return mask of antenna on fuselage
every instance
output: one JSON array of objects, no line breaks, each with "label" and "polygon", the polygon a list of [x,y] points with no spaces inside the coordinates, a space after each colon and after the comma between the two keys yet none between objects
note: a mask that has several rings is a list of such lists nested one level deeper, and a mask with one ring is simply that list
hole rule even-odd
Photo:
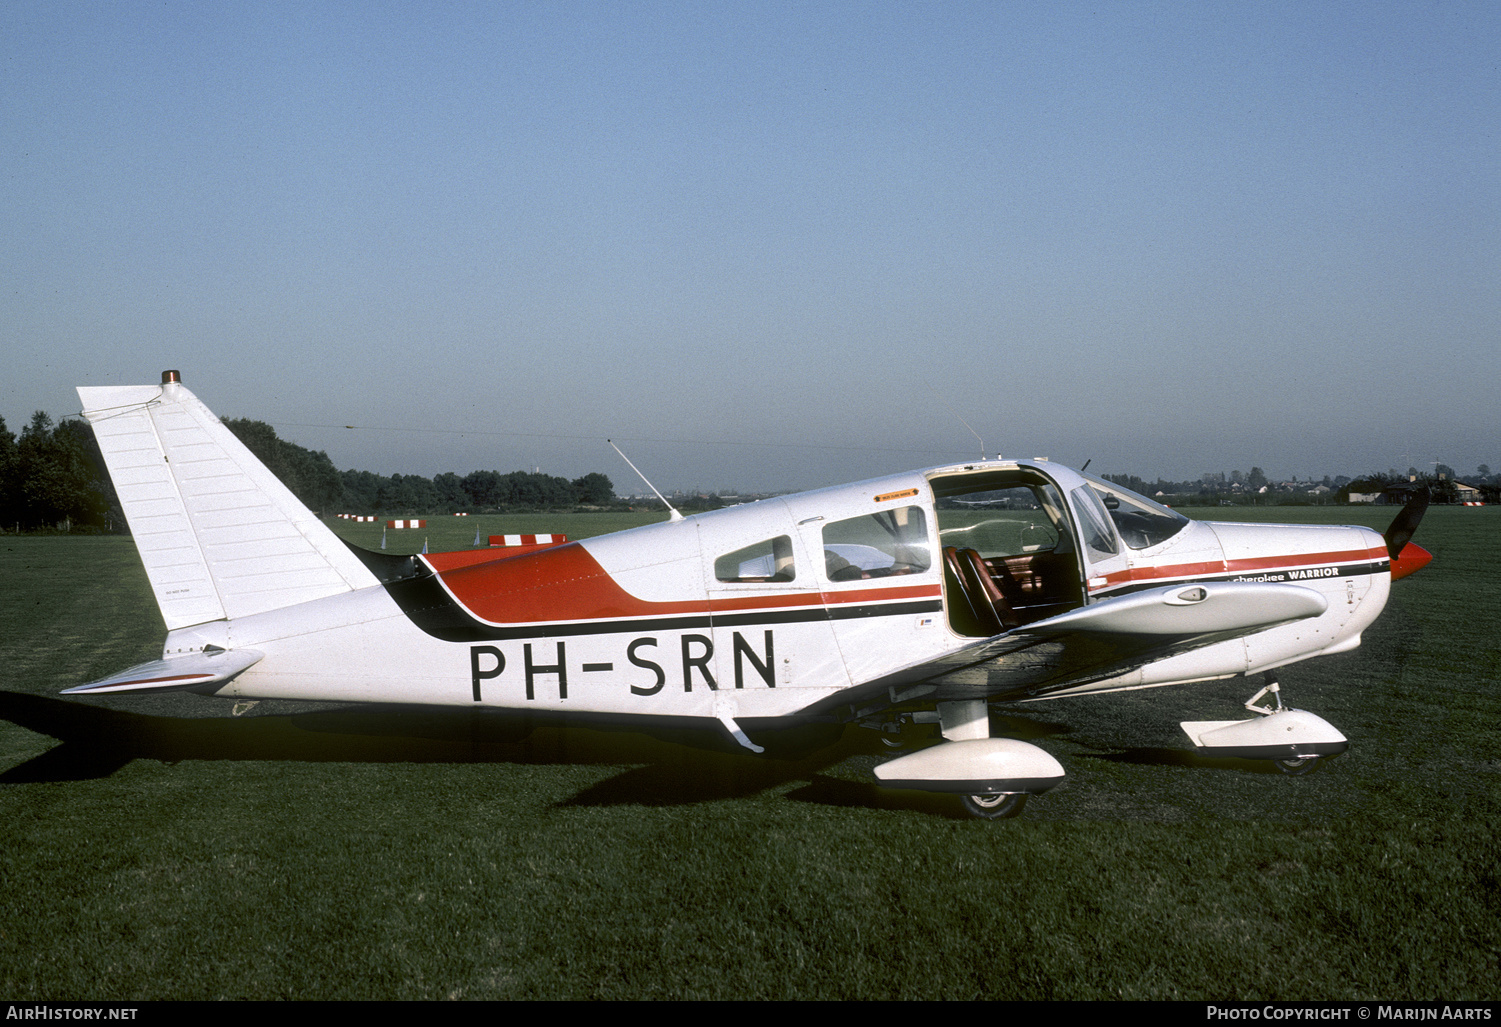
[{"label": "antenna on fuselage", "polygon": [[[982,461],[988,459],[986,455],[986,448],[983,439],[963,417],[953,408],[936,388],[930,385],[929,387],[938,397],[950,411],[975,437],[980,444],[980,456]],[[998,453],[996,459],[1000,458]]]},{"label": "antenna on fuselage", "polygon": [[664,504],[669,512],[669,521],[679,521],[684,519],[680,512],[676,510],[623,452],[612,440],[606,439],[611,446]]}]

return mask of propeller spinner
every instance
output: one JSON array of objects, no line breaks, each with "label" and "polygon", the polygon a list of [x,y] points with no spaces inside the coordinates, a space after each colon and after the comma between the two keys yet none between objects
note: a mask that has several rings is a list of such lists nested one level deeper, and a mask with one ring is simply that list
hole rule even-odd
[{"label": "propeller spinner", "polygon": [[1410,542],[1429,504],[1429,492],[1426,487],[1416,492],[1394,519],[1384,535],[1391,562],[1391,579],[1396,580],[1420,570],[1432,560],[1432,554],[1421,547]]}]

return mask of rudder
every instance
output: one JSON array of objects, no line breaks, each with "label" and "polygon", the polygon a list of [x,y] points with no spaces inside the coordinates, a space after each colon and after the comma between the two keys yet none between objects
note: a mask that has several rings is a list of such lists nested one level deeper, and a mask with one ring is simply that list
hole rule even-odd
[{"label": "rudder", "polygon": [[164,372],[161,386],[79,387],[84,416],[93,428],[168,630],[259,613],[378,584],[376,578],[325,525],[292,494],[178,379],[176,372]]}]

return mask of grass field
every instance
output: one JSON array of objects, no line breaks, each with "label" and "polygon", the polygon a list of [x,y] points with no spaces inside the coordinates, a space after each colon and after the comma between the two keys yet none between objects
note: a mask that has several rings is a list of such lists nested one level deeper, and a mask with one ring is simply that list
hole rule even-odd
[{"label": "grass field", "polygon": [[564,534],[574,540],[665,520],[668,514],[659,508],[631,513],[611,512],[508,514],[480,514],[462,517],[446,515],[428,517],[424,529],[383,529],[384,521],[360,523],[328,517],[325,522],[342,537],[355,544],[370,549],[379,549],[384,538],[387,552],[406,555],[420,552],[425,542],[434,553],[472,548],[476,536],[484,543],[491,534]]},{"label": "grass field", "polygon": [[[1495,999],[1501,996],[1501,742],[1501,509],[1430,509],[1416,540],[1437,554],[1432,566],[1403,582],[1358,651],[1289,667],[1282,677],[1286,701],[1324,716],[1351,738],[1351,751],[1313,775],[1290,779],[1259,763],[1194,757],[1177,721],[1232,718],[1256,684],[1234,681],[1008,708],[1006,725],[1054,753],[1070,777],[1012,822],[968,821],[944,798],[876,790],[869,771],[882,758],[873,734],[851,728],[835,746],[798,763],[707,751],[634,731],[573,724],[543,726],[524,742],[506,742],[463,713],[265,702],[235,719],[225,702],[191,696],[65,700],[56,691],[159,655],[164,631],[128,539],[0,537],[0,998],[838,998]],[[606,516],[430,519],[432,549],[464,548],[480,532],[565,531],[576,538],[625,525]],[[1235,508],[1226,518],[1387,524],[1391,510]],[[389,532],[388,551],[416,552],[423,533]],[[338,530],[364,545],[379,545],[378,533],[339,521]]]}]

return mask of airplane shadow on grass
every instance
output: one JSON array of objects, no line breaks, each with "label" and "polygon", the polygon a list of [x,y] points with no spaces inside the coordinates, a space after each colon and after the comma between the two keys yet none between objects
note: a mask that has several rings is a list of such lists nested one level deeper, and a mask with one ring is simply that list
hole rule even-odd
[{"label": "airplane shadow on grass", "polygon": [[739,748],[717,725],[649,718],[617,723],[579,716],[564,724],[560,719],[458,709],[388,705],[361,705],[301,712],[229,717],[184,717],[136,712],[18,692],[0,691],[0,719],[61,742],[42,754],[0,773],[0,784],[56,783],[108,777],[137,758],[169,764],[198,760],[379,763],[490,763],[500,765],[624,765],[630,768],[568,800],[573,805],[655,804],[670,805],[744,796],[808,777],[851,757],[879,753],[874,733],[819,724],[773,733],[756,733],[774,758],[756,757]]},{"label": "airplane shadow on grass", "polygon": [[[696,722],[664,723],[657,718],[617,723],[577,717],[565,724],[555,719],[469,710],[389,705],[352,706],[308,712],[239,717],[176,717],[142,713],[0,690],[0,719],[60,740],[52,749],[0,774],[0,784],[55,783],[108,777],[138,758],[170,764],[198,760],[382,763],[491,763],[499,765],[626,765],[630,768],[583,790],[563,803],[572,806],[671,806],[747,797],[796,782],[787,799],[830,806],[923,811],[945,816],[963,816],[953,796],[883,789],[871,781],[850,780],[835,767],[850,760],[860,775],[888,756],[874,732],[819,723],[776,733],[749,732],[767,745],[769,758],[745,753],[719,729]],[[1136,749],[1093,757],[1117,762],[1260,771],[1263,767],[1249,761],[1204,758],[1175,749]],[[1025,718],[996,716],[994,732],[1021,739],[1066,735],[1069,725]]]},{"label": "airplane shadow on grass", "polygon": [[126,711],[22,693],[0,691],[0,719],[59,740],[59,745],[0,774],[0,784],[60,783],[108,777],[137,758],[172,764],[197,760],[388,763],[490,763],[498,765],[632,765],[563,802],[570,806],[671,806],[747,797],[791,783],[803,783],[794,799],[836,805],[911,808],[914,804],[876,788],[824,776],[823,771],[852,757],[874,763],[881,750],[874,733],[825,725],[761,736],[773,758],[752,756],[715,728],[695,723],[668,725],[656,720],[623,724],[577,718],[567,725],[540,717],[531,725],[523,718],[470,711],[387,705],[354,706],[311,712],[240,717],[177,717]]},{"label": "airplane shadow on grass", "polygon": [[[1091,753],[1077,758],[1092,759],[1115,763],[1143,766],[1177,767],[1231,771],[1279,776],[1284,774],[1274,762],[1268,759],[1259,760],[1228,757],[1203,756],[1193,751],[1159,747],[1143,747],[1127,749],[1112,753]],[[1337,757],[1326,757],[1326,761]]]},{"label": "airplane shadow on grass", "polygon": [[[572,730],[547,723],[468,710],[391,705],[360,705],[315,711],[232,717],[178,717],[127,711],[21,693],[0,691],[0,718],[57,739],[63,744],[0,775],[0,783],[76,780],[107,776],[134,759],[148,759],[170,764],[191,760],[393,763],[639,763],[663,760],[670,743],[643,733],[639,725],[628,731]],[[711,750],[726,748],[700,729],[703,738],[686,738]]]}]

